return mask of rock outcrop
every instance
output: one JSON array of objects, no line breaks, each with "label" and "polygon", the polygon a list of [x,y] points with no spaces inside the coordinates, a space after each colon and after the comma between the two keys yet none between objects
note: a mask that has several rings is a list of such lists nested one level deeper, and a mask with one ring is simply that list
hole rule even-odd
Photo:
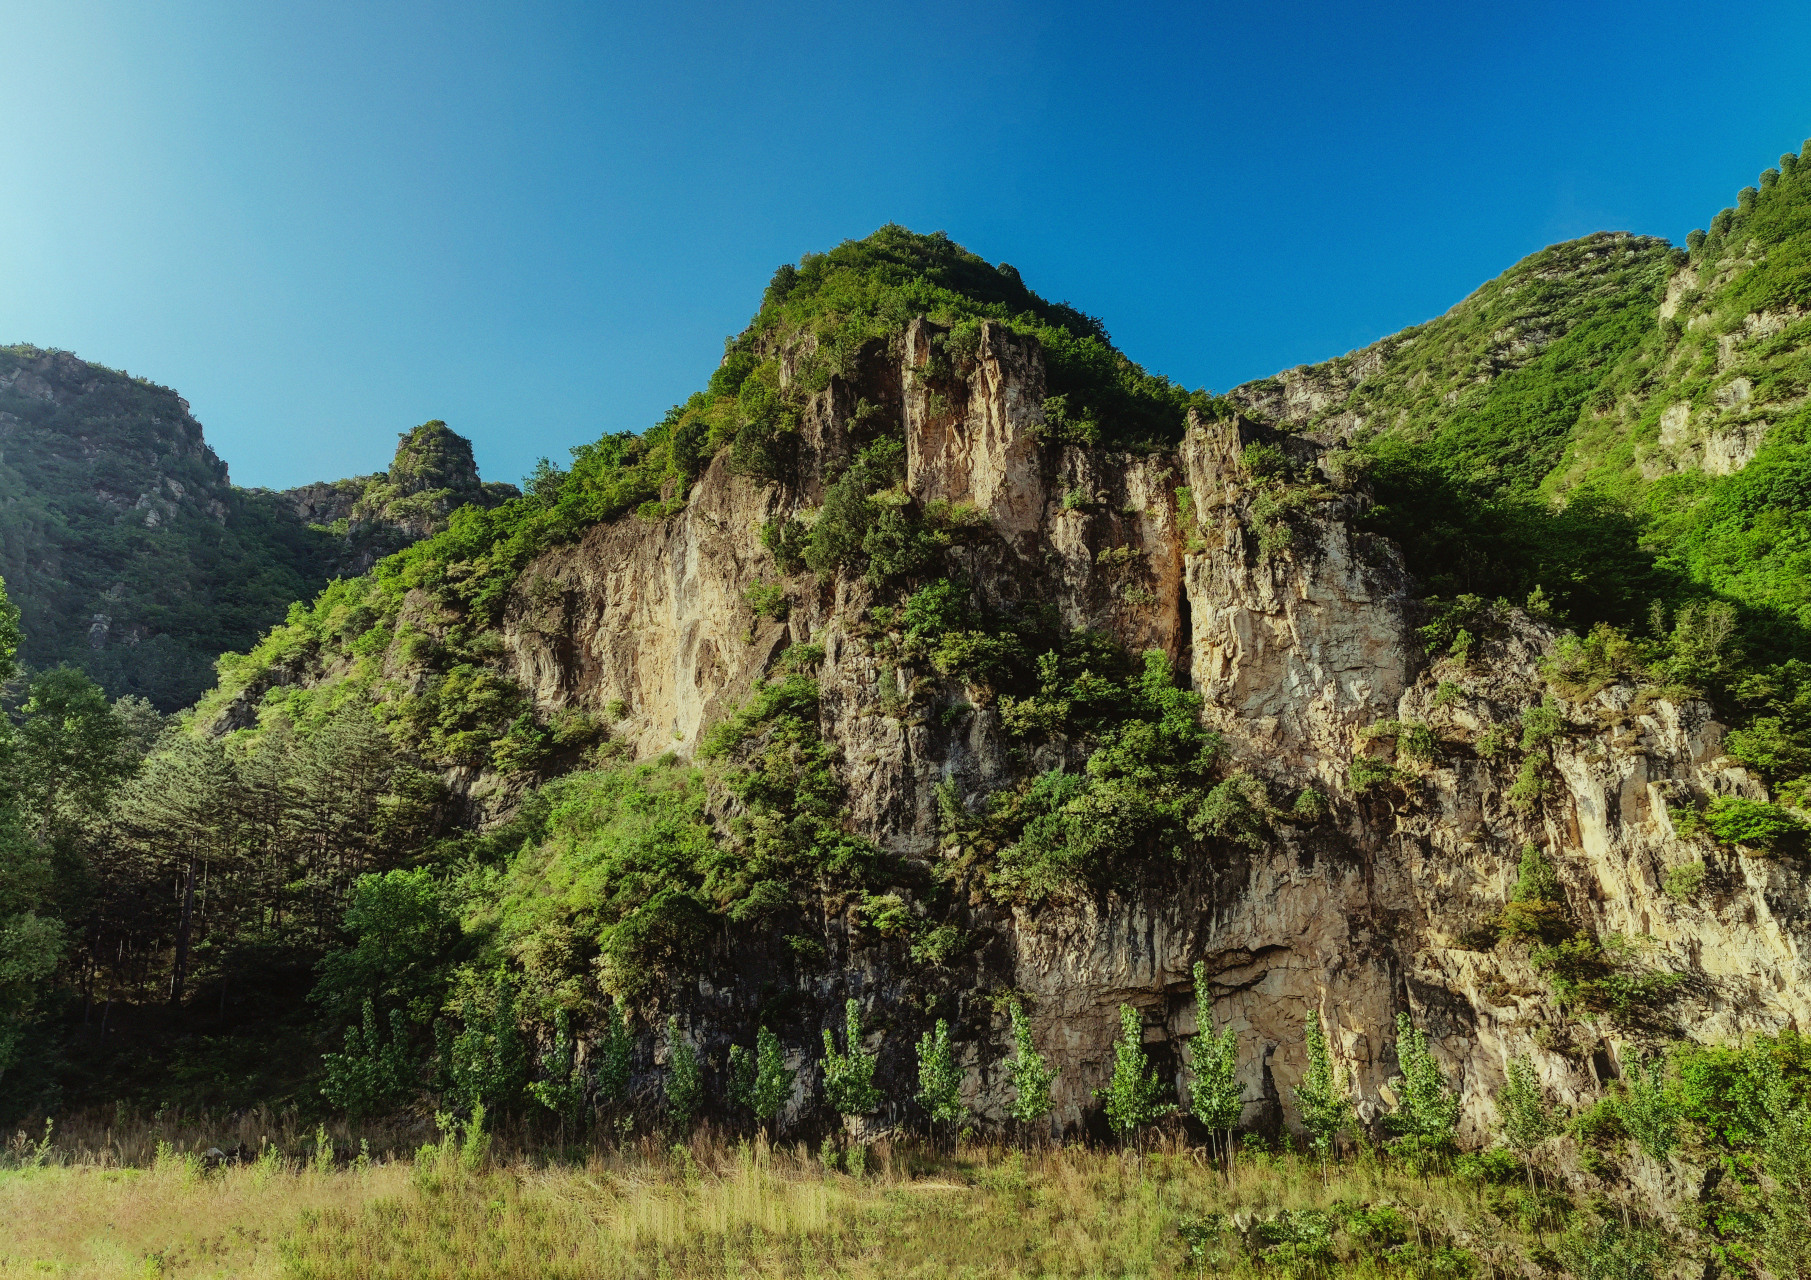
[{"label": "rock outcrop", "polygon": [[[1793,867],[1678,836],[1668,811],[1692,797],[1759,793],[1757,782],[1723,754],[1709,707],[1614,681],[1563,702],[1534,798],[1510,794],[1516,771],[1489,746],[1552,694],[1541,669],[1560,633],[1514,609],[1491,610],[1466,653],[1430,653],[1418,629],[1426,620],[1394,548],[1356,525],[1365,500],[1310,438],[1277,436],[1245,420],[1193,421],[1178,453],[1138,455],[1086,451],[1043,440],[1044,363],[1035,341],[986,324],[973,355],[933,374],[935,326],[919,320],[891,350],[864,353],[857,385],[835,378],[805,414],[798,484],[761,484],[713,462],[678,515],[596,526],[579,544],[544,554],[519,577],[504,615],[505,665],[545,713],[576,706],[613,722],[615,735],[638,757],[691,752],[794,642],[821,643],[821,734],[839,748],[852,825],[897,856],[929,867],[939,859],[939,784],[973,805],[1023,771],[985,694],[869,642],[862,622],[873,593],[859,577],[786,576],[758,535],[764,523],[812,513],[826,476],[862,428],[903,431],[909,498],[985,517],[984,532],[950,552],[984,600],[1051,602],[1067,627],[1107,632],[1130,650],[1163,649],[1201,695],[1234,763],[1280,799],[1310,789],[1326,799],[1324,816],[1279,816],[1259,847],[1234,844],[1141,890],[1031,905],[970,901],[971,955],[938,980],[962,1012],[970,1100],[984,1116],[1003,1114],[1005,1021],[989,997],[1008,989],[1027,995],[1040,1041],[1059,1069],[1057,1120],[1069,1129],[1086,1125],[1109,1070],[1121,1003],[1144,1011],[1147,1043],[1166,1067],[1180,1071],[1180,1040],[1195,1030],[1190,967],[1203,960],[1216,991],[1215,1017],[1239,1030],[1249,1123],[1293,1124],[1305,1012],[1318,1011],[1369,1115],[1390,1097],[1395,1013],[1410,1011],[1461,1090],[1468,1136],[1482,1132],[1509,1056],[1527,1054],[1559,1097],[1583,1099],[1662,1034],[1714,1037],[1811,1025],[1811,903]],[[1591,1019],[1563,1010],[1524,945],[1492,945],[1488,926],[1508,901],[1525,845],[1544,849],[1564,890],[1559,909],[1660,994],[1644,1010]],[[830,1008],[847,993],[881,1011],[912,1007],[920,981],[896,944],[850,927],[838,966],[806,994]],[[682,1001],[698,1037],[752,999],[757,970],[712,974]],[[1252,481],[1251,446],[1274,449],[1298,477],[1283,504]],[[756,580],[785,581],[791,610],[782,622],[757,615],[743,593]],[[1667,870],[1703,863],[1703,889],[1690,898],[1663,891]],[[1392,739],[1393,724],[1425,726],[1435,746],[1416,755]],[[1355,788],[1352,761],[1375,755],[1390,780]]]}]

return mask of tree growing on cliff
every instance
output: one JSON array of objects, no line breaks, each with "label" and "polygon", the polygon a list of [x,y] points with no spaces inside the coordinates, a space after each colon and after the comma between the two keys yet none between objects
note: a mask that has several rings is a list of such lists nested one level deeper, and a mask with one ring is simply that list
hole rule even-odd
[{"label": "tree growing on cliff", "polygon": [[873,1082],[879,1055],[862,1052],[863,1031],[859,1003],[852,998],[845,1002],[845,1052],[837,1053],[831,1029],[823,1029],[824,1056],[821,1061],[824,1097],[839,1115],[847,1119],[870,1113],[880,1105],[883,1096]]},{"label": "tree growing on cliff", "polygon": [[1306,1016],[1305,1031],[1307,1066],[1300,1084],[1294,1090],[1303,1125],[1313,1149],[1324,1165],[1332,1157],[1338,1134],[1352,1122],[1354,1115],[1346,1071],[1335,1072],[1318,1011],[1310,1010]]},{"label": "tree growing on cliff", "polygon": [[1237,1077],[1237,1034],[1230,1024],[1216,1035],[1213,1030],[1213,1003],[1204,963],[1197,961],[1193,968],[1196,1003],[1197,1033],[1187,1041],[1186,1050],[1193,1077],[1190,1088],[1191,1113],[1213,1134],[1223,1134],[1224,1154],[1230,1158],[1232,1131],[1238,1124],[1243,1112],[1242,1087]]},{"label": "tree growing on cliff", "polygon": [[1402,1073],[1390,1082],[1399,1099],[1397,1108],[1385,1121],[1399,1136],[1390,1143],[1391,1152],[1412,1165],[1443,1163],[1454,1151],[1460,1104],[1430,1050],[1425,1033],[1414,1027],[1408,1012],[1397,1014],[1397,1054]]},{"label": "tree growing on cliff", "polygon": [[1015,1091],[1014,1101],[1007,1108],[1009,1116],[1023,1126],[1032,1126],[1047,1117],[1053,1105],[1050,1087],[1058,1071],[1049,1065],[1036,1048],[1029,1019],[1019,1001],[1015,999],[1009,1005],[1015,1053],[1006,1066]]},{"label": "tree growing on cliff", "polygon": [[1173,1108],[1165,1096],[1168,1091],[1144,1051],[1142,1016],[1129,1005],[1120,1005],[1121,1034],[1115,1045],[1113,1074],[1107,1087],[1095,1094],[1103,1102],[1110,1127],[1123,1142],[1142,1127],[1168,1114]]}]

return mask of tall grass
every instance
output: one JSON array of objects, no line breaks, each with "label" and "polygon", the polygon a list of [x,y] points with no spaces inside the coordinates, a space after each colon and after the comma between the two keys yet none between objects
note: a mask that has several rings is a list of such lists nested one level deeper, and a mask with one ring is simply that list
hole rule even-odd
[{"label": "tall grass", "polygon": [[242,1162],[209,1163],[200,1138],[184,1139],[174,1123],[97,1143],[75,1129],[47,1147],[19,1138],[0,1177],[0,1275],[266,1277],[306,1280],[453,1278],[1064,1276],[1506,1276],[1537,1247],[1541,1208],[1517,1190],[1414,1177],[1381,1163],[1360,1161],[1326,1171],[1296,1155],[1245,1157],[1227,1174],[1180,1145],[1138,1156],[1084,1148],[963,1147],[953,1158],[915,1145],[877,1143],[860,1178],[823,1168],[806,1148],[701,1138],[666,1149],[653,1140],[569,1156],[444,1140],[412,1157],[358,1154],[348,1135],[317,1149],[312,1134],[273,1123],[259,1154]]}]

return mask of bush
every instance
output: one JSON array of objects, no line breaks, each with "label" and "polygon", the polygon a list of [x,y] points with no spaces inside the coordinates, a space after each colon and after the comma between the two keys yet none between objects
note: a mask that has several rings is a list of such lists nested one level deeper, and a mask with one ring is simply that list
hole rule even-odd
[{"label": "bush", "polygon": [[789,611],[790,604],[784,584],[778,583],[769,584],[758,579],[744,588],[744,599],[756,616],[781,621],[785,619]]},{"label": "bush", "polygon": [[1793,812],[1774,804],[1750,800],[1739,796],[1719,796],[1712,800],[1702,818],[1704,826],[1715,839],[1724,844],[1753,846],[1773,851],[1803,838],[1806,830],[1806,822]]},{"label": "bush", "polygon": [[1663,891],[1670,897],[1682,903],[1693,901],[1702,890],[1707,877],[1707,868],[1701,861],[1670,868],[1663,875]]}]

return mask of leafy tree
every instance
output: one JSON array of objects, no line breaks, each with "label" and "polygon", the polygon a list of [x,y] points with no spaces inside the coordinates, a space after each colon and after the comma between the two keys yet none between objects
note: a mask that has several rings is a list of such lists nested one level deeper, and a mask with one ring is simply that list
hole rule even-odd
[{"label": "leafy tree", "polygon": [[416,1065],[409,1052],[409,1027],[400,1010],[390,1010],[388,1041],[381,1036],[374,1002],[368,998],[364,1001],[362,1023],[347,1027],[343,1052],[323,1054],[326,1080],[321,1091],[328,1100],[354,1117],[377,1115],[407,1102],[418,1085]]},{"label": "leafy tree", "polygon": [[1331,1157],[1338,1134],[1353,1121],[1354,1110],[1344,1072],[1336,1076],[1318,1011],[1310,1010],[1304,1023],[1307,1063],[1301,1083],[1295,1090],[1295,1096],[1311,1146],[1324,1164]]},{"label": "leafy tree", "polygon": [[582,1119],[586,1095],[586,1082],[584,1072],[577,1063],[576,1046],[570,1031],[570,1017],[565,1009],[557,1011],[554,1041],[549,1050],[541,1055],[538,1063],[541,1078],[529,1084],[528,1092],[538,1103],[558,1117],[563,1127],[569,1125],[576,1128]]},{"label": "leafy tree", "polygon": [[863,1032],[859,1004],[852,998],[845,1002],[845,1052],[837,1053],[830,1028],[823,1029],[824,1056],[822,1062],[824,1096],[834,1110],[846,1119],[870,1113],[880,1105],[883,1095],[873,1083],[879,1053],[869,1054],[862,1051]]},{"label": "leafy tree", "polygon": [[1119,1009],[1121,1033],[1115,1044],[1113,1074],[1107,1086],[1095,1095],[1103,1101],[1109,1125],[1123,1141],[1142,1127],[1166,1115],[1173,1109],[1166,1097],[1168,1090],[1144,1051],[1142,1017],[1132,1006],[1122,1004]]},{"label": "leafy tree", "polygon": [[1402,1074],[1391,1081],[1400,1103],[1386,1122],[1400,1135],[1391,1145],[1393,1152],[1413,1162],[1444,1160],[1454,1149],[1461,1102],[1451,1089],[1430,1050],[1425,1033],[1413,1026],[1409,1013],[1399,1012],[1396,1019],[1397,1054]]},{"label": "leafy tree", "polygon": [[1663,1058],[1656,1056],[1634,1066],[1623,1078],[1623,1096],[1617,1106],[1617,1112],[1630,1134],[1645,1154],[1663,1160],[1678,1144],[1679,1107],[1673,1092],[1665,1078]]},{"label": "leafy tree", "polygon": [[[318,965],[319,977],[313,996],[329,1017],[345,1018],[363,1001],[372,999],[404,1009],[413,1020],[426,1021],[441,1002],[450,962],[460,934],[444,887],[428,867],[363,875],[353,883],[343,919],[344,929],[354,940],[351,946],[330,951]],[[502,1105],[502,1099],[492,1098],[493,1106]]]},{"label": "leafy tree", "polygon": [[97,685],[75,667],[59,667],[34,676],[21,712],[16,744],[16,772],[38,836],[52,842],[77,818],[99,813],[117,786],[134,770],[135,762],[127,747],[127,725]]},{"label": "leafy tree", "polygon": [[689,1132],[703,1102],[702,1068],[697,1053],[680,1034],[677,1016],[669,1016],[667,1027],[669,1060],[665,1091],[669,1123],[676,1134],[683,1136]]},{"label": "leafy tree", "polygon": [[515,1108],[522,1095],[527,1076],[527,1050],[517,1019],[514,989],[506,980],[497,984],[491,995],[491,1009],[487,1016],[469,996],[463,1004],[460,1029],[455,1036],[444,1022],[437,1024],[443,1071],[449,1083],[449,1093],[457,1106],[468,1111],[482,1102],[499,1112]]},{"label": "leafy tree", "polygon": [[1008,1115],[1022,1125],[1034,1125],[1049,1114],[1053,1104],[1050,1086],[1058,1073],[1056,1068],[1048,1066],[1036,1047],[1029,1019],[1018,1000],[1014,999],[1009,1007],[1015,1051],[1007,1064],[1008,1074],[1014,1086],[1015,1096],[1007,1109]]},{"label": "leafy tree", "polygon": [[967,1113],[961,1099],[960,1088],[962,1075],[954,1060],[947,1020],[939,1019],[932,1030],[922,1034],[917,1047],[919,1088],[916,1099],[928,1114],[933,1125],[944,1123],[953,1127],[961,1121]]},{"label": "leafy tree", "polygon": [[1532,1158],[1541,1145],[1558,1131],[1558,1122],[1544,1098],[1534,1068],[1526,1057],[1515,1057],[1508,1062],[1505,1084],[1495,1097],[1501,1132],[1505,1142],[1527,1166],[1531,1190],[1533,1186]]},{"label": "leafy tree", "polygon": [[777,1037],[763,1025],[757,1030],[756,1045],[752,1055],[744,1046],[733,1045],[729,1053],[732,1103],[749,1110],[763,1127],[773,1124],[793,1091],[796,1072],[787,1068]]},{"label": "leafy tree", "polygon": [[1243,1114],[1243,1089],[1238,1077],[1237,1033],[1230,1024],[1216,1035],[1213,1030],[1213,1002],[1204,962],[1197,961],[1193,967],[1196,1008],[1197,1032],[1187,1043],[1188,1062],[1194,1077],[1190,1087],[1191,1112],[1211,1133],[1222,1133],[1226,1151],[1230,1154],[1232,1130],[1236,1128]]},{"label": "leafy tree", "polygon": [[1776,1077],[1769,1083],[1761,1113],[1760,1169],[1765,1185],[1767,1221],[1763,1237],[1763,1252],[1768,1266],[1777,1277],[1811,1277],[1811,1101],[1801,1098],[1795,1102],[1785,1081]]}]

